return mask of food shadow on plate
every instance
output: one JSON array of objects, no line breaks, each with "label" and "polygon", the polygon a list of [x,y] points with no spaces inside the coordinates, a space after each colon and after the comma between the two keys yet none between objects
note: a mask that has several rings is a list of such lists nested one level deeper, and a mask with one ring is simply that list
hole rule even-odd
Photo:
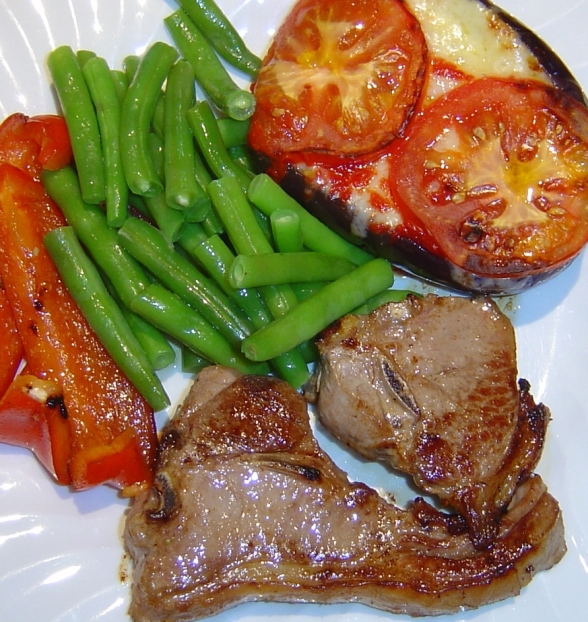
[{"label": "food shadow on plate", "polygon": [[[237,607],[208,618],[205,622],[275,622],[279,620],[302,620],[306,622],[317,620],[324,622],[414,622],[419,619],[408,615],[392,614],[357,603],[327,604],[326,605],[309,603],[279,603],[259,602],[241,604]],[[511,605],[515,601],[511,598],[506,600],[485,606],[477,610],[472,610],[457,614],[436,616],[428,619],[437,622],[467,622],[482,618],[486,620],[499,620],[504,614],[499,611]]]}]

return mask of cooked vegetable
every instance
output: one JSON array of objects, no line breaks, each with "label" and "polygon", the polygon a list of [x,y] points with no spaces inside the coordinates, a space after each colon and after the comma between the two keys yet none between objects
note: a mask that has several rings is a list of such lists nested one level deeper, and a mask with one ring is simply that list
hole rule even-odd
[{"label": "cooked vegetable", "polygon": [[179,5],[210,42],[215,50],[224,60],[237,69],[255,78],[261,66],[261,60],[248,49],[240,35],[227,17],[213,0],[178,0]]},{"label": "cooked vegetable", "polygon": [[297,2],[279,29],[261,69],[254,91],[257,102],[250,133],[250,143],[255,150],[268,156],[291,151],[318,150],[343,155],[371,152],[399,135],[417,104],[421,91],[427,59],[425,39],[418,23],[401,0],[358,0],[353,2],[337,0],[302,0]]},{"label": "cooked vegetable", "polygon": [[[208,189],[213,203],[217,210],[232,244],[237,253],[244,254],[255,254],[272,253],[273,249],[256,219],[251,206],[248,202],[237,179],[231,175],[211,182]],[[300,387],[307,380],[309,375],[304,357],[300,351],[291,350],[283,353],[273,361],[279,371],[280,375],[296,388]],[[267,286],[260,289],[260,293],[273,317],[278,318],[299,303],[289,284],[274,286]]]},{"label": "cooked vegetable", "polygon": [[155,410],[162,410],[169,405],[169,400],[146,355],[133,332],[120,308],[109,293],[96,268],[84,251],[71,226],[54,228],[44,236],[43,242],[67,288],[103,345],[119,367]]},{"label": "cooked vegetable", "polygon": [[130,191],[145,197],[157,195],[163,191],[163,184],[150,157],[150,152],[148,144],[150,126],[154,111],[162,86],[178,56],[177,50],[166,43],[156,42],[147,51],[142,58],[130,83],[121,107],[120,130],[121,128],[120,145],[124,172]]},{"label": "cooked vegetable", "polygon": [[178,243],[215,281],[224,292],[237,303],[247,316],[255,328],[259,328],[271,321],[271,317],[257,289],[236,289],[229,283],[229,270],[236,256],[219,235],[215,234],[209,237],[201,226],[194,224],[189,224],[184,229]]},{"label": "cooked vegetable", "polygon": [[337,280],[326,285],[313,296],[301,302],[282,316],[244,340],[242,347],[244,354],[252,360],[261,361],[276,357],[315,336],[338,318],[348,313],[373,296],[391,287],[394,279],[392,268],[386,260],[376,259],[364,264]]},{"label": "cooked vegetable", "polygon": [[30,450],[49,473],[55,478],[58,483],[67,485],[71,483],[68,462],[70,451],[71,433],[60,387],[53,381],[40,379],[24,372],[15,378],[4,393],[0,401],[0,441],[9,444]]},{"label": "cooked vegetable", "polygon": [[[411,27],[400,27],[405,4],[320,0],[299,0],[276,36],[255,85],[257,108],[251,119],[250,144],[258,153],[258,160],[275,181],[330,228],[419,277],[457,289],[495,295],[515,294],[562,271],[588,241],[588,204],[585,163],[588,151],[588,114],[581,88],[562,62],[536,35],[490,3],[476,0],[466,18],[432,2],[410,4],[427,35],[427,46],[416,19]],[[372,71],[382,56],[361,56],[361,49],[371,49],[381,41],[389,51],[403,49],[406,74],[397,77],[395,93],[402,97],[402,81],[414,68],[420,76],[411,83],[418,89],[399,107],[379,98]],[[457,51],[456,33],[478,32],[466,54]],[[384,43],[371,28],[374,18],[380,20]],[[372,130],[354,135],[355,128],[372,126]],[[396,133],[391,130],[394,116],[400,124]],[[355,110],[357,117],[345,116],[345,110]],[[389,112],[390,127],[381,117]],[[354,118],[356,126],[347,125],[347,118]],[[391,18],[399,10],[397,23]]]},{"label": "cooked vegetable", "polygon": [[248,191],[248,197],[263,213],[270,217],[276,211],[280,209],[288,209],[299,215],[304,245],[312,250],[338,257],[345,258],[359,265],[373,259],[373,255],[344,239],[308,212],[295,200],[289,195],[270,177],[266,174],[260,174],[251,181]]},{"label": "cooked vegetable", "polygon": [[246,144],[250,126],[250,120],[237,120],[227,117],[223,117],[216,120],[224,144],[227,149],[237,146]]},{"label": "cooked vegetable", "polygon": [[245,373],[266,373],[270,370],[267,366],[255,364],[243,357],[239,351],[235,349],[223,335],[197,312],[180,298],[165,288],[154,284],[147,288],[134,299],[132,306],[133,310],[184,345],[190,348],[197,354],[210,361],[237,369]]},{"label": "cooked vegetable", "polygon": [[78,237],[92,257],[96,265],[106,274],[124,305],[130,308],[130,301],[143,289],[151,283],[142,267],[121,245],[116,231],[108,226],[104,212],[99,207],[84,203],[77,176],[72,168],[66,167],[56,171],[45,171],[41,178],[45,189],[64,215],[68,224],[74,228]]},{"label": "cooked vegetable", "polygon": [[121,105],[127,90],[129,82],[128,82],[126,74],[123,70],[113,69],[112,68],[111,73],[112,79],[116,90],[119,101]]},{"label": "cooked vegetable", "polygon": [[195,309],[233,344],[238,344],[253,330],[250,322],[243,313],[218,287],[212,280],[202,275],[194,265],[168,245],[160,231],[148,224],[135,218],[129,218],[119,231],[120,241],[124,248],[141,263],[164,285],[173,292],[178,294],[184,301]]},{"label": "cooked vegetable", "polygon": [[299,214],[290,209],[285,208],[283,209],[278,209],[270,214],[270,223],[272,231],[272,235],[277,250],[282,253],[295,252],[299,252],[303,250],[303,239]]},{"label": "cooked vegetable", "polygon": [[206,100],[198,103],[187,112],[187,119],[203,157],[216,178],[232,176],[238,180],[243,189],[247,189],[252,179],[235,162],[231,157],[226,148],[216,119],[212,110]]},{"label": "cooked vegetable", "polygon": [[187,61],[179,60],[171,69],[167,80],[164,100],[165,104],[164,125],[164,172],[166,201],[170,207],[183,210],[189,208],[191,221],[201,220],[210,206],[210,200],[204,189],[198,183],[195,170],[196,162],[194,139],[186,118],[187,111],[195,105],[195,91],[194,72],[191,65]]},{"label": "cooked vegetable", "polygon": [[120,125],[121,105],[111,71],[106,61],[102,58],[94,56],[88,59],[82,69],[83,76],[86,81],[96,112],[100,134],[104,162],[105,178],[105,196],[106,214],[108,225],[112,227],[119,227],[127,217],[128,207],[128,189],[122,166],[122,162],[120,150]]},{"label": "cooked vegetable", "polygon": [[11,305],[23,344],[28,372],[37,378],[54,382],[59,386],[71,440],[57,448],[59,462],[65,466],[73,488],[80,489],[107,482],[122,489],[151,482],[151,470],[157,442],[152,410],[106,352],[65,287],[43,245],[43,236],[56,227],[65,225],[65,221],[53,202],[47,197],[41,184],[10,164],[3,162],[0,166],[0,234],[2,241],[0,274]]},{"label": "cooked vegetable", "polygon": [[219,109],[225,114],[231,118],[242,120],[249,118],[253,113],[255,108],[255,97],[249,92],[239,87],[234,81],[223,65],[208,41],[184,11],[180,9],[164,19],[165,25],[184,59],[191,63],[198,83]]},{"label": "cooked vegetable", "polygon": [[0,398],[3,396],[15,376],[23,356],[23,347],[7,296],[3,286],[0,286],[0,343],[2,343],[2,349],[0,353]]},{"label": "cooked vegetable", "polygon": [[438,248],[430,248],[424,239],[421,244],[428,250],[447,259],[461,269],[490,278],[521,278],[539,272],[556,269],[574,257],[588,240],[588,181],[586,165],[588,158],[588,110],[560,91],[535,83],[515,83],[487,77],[454,90],[436,102],[411,125],[406,141],[401,142],[394,156],[393,191],[433,238]]},{"label": "cooked vegetable", "polygon": [[157,371],[164,369],[172,364],[176,358],[175,352],[165,335],[154,326],[135,313],[128,307],[124,305],[111,283],[105,275],[102,275],[109,292],[117,303],[145,353],[153,369]]},{"label": "cooked vegetable", "polygon": [[28,117],[20,113],[14,113],[5,119],[0,126],[0,161],[8,162],[29,173],[33,178],[38,178],[42,170],[56,170],[70,163],[72,156],[72,149],[66,124],[63,117],[56,115],[38,115],[34,117]]},{"label": "cooked vegetable", "polygon": [[85,202],[96,204],[105,199],[105,174],[102,147],[98,122],[90,94],[76,56],[71,47],[64,45],[52,50],[46,60],[61,106],[68,127],[72,148]]},{"label": "cooked vegetable", "polygon": [[238,255],[232,264],[229,276],[230,284],[236,288],[262,287],[260,286],[285,284],[297,282],[330,281],[335,280],[346,274],[356,267],[354,263],[344,259],[335,258],[319,252],[302,252],[262,254],[258,255]]}]

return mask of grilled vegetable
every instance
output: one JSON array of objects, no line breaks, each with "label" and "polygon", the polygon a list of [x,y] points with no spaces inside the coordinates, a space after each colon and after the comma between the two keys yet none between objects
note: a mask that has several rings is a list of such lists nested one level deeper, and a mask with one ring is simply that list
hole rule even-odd
[{"label": "grilled vegetable", "polygon": [[[429,280],[458,289],[499,295],[517,293],[552,276],[567,266],[588,242],[588,114],[580,87],[561,61],[539,38],[514,19],[484,0],[462,0],[457,11],[454,3],[408,0],[398,10],[414,13],[416,26],[396,34],[391,10],[383,11],[375,4],[380,29],[388,34],[376,58],[392,57],[403,44],[417,56],[425,71],[414,75],[411,84],[419,86],[408,107],[394,106],[393,113],[405,115],[394,132],[378,132],[386,126],[381,106],[389,105],[379,91],[363,106],[360,94],[370,92],[373,81],[370,71],[373,61],[361,53],[374,42],[367,3],[300,0],[276,35],[256,83],[257,109],[251,120],[249,140],[263,169],[321,220],[399,266]],[[355,134],[346,124],[346,117],[331,112],[353,98],[359,131]],[[395,95],[405,87],[400,75],[387,85]],[[413,62],[413,56],[404,54],[406,68]],[[304,102],[298,115],[295,98]]]}]

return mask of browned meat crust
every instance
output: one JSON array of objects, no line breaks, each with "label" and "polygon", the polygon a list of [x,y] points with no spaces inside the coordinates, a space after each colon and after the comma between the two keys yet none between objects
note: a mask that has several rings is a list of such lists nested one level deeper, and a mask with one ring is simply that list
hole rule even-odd
[{"label": "browned meat crust", "polygon": [[323,333],[318,343],[321,360],[313,389],[320,420],[330,432],[369,459],[381,460],[412,476],[420,488],[434,495],[466,517],[475,546],[483,548],[495,538],[501,518],[517,486],[532,473],[541,455],[549,414],[545,405],[535,405],[526,381],[517,382],[516,347],[513,326],[494,302],[487,298],[439,297],[430,295],[423,298],[409,297],[405,302],[389,304],[366,316],[349,315]]},{"label": "browned meat crust", "polygon": [[[164,430],[154,489],[135,499],[126,522],[124,539],[135,564],[130,615],[135,622],[189,620],[205,617],[247,601],[313,602],[318,603],[360,602],[391,612],[425,615],[449,613],[499,600],[518,593],[534,574],[555,564],[565,552],[561,512],[538,476],[531,477],[518,490],[501,523],[497,539],[487,551],[477,551],[455,521],[421,501],[407,511],[390,504],[363,483],[349,483],[345,474],[319,448],[312,434],[304,400],[288,384],[270,377],[236,376],[222,369],[212,368],[201,373],[177,416]],[[219,392],[210,391],[210,377]]]}]

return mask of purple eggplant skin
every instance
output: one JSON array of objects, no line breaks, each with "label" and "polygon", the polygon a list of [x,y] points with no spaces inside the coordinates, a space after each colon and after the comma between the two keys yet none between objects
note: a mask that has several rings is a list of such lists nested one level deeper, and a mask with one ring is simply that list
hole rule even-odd
[{"label": "purple eggplant skin", "polygon": [[[573,259],[550,269],[534,273],[508,277],[493,277],[466,271],[442,256],[433,254],[410,238],[394,235],[393,231],[368,232],[367,237],[360,238],[351,233],[353,206],[327,194],[321,187],[309,185],[301,173],[294,167],[290,166],[280,181],[281,186],[310,212],[331,228],[347,239],[388,260],[398,268],[424,281],[460,292],[497,296],[509,296],[518,294],[553,277],[569,266]],[[588,101],[579,83],[559,56],[534,32],[507,12],[488,0],[472,0],[493,11],[496,16],[518,33],[519,37],[551,79],[556,87],[586,107]],[[264,171],[270,169],[271,162],[263,154],[256,154],[258,169]]]},{"label": "purple eggplant skin", "polygon": [[350,233],[352,218],[351,207],[339,199],[329,196],[320,189],[309,186],[300,172],[293,167],[289,167],[280,183],[284,190],[298,201],[312,214],[344,238],[387,260],[401,270],[421,280],[434,285],[440,285],[457,292],[479,294],[494,296],[510,296],[518,294],[553,277],[567,267],[572,260],[547,271],[505,278],[499,278],[480,275],[465,270],[441,256],[433,254],[409,238],[394,236],[392,232],[368,232],[367,237],[360,238]]},{"label": "purple eggplant skin", "polygon": [[519,36],[524,45],[529,49],[540,65],[550,77],[554,85],[583,105],[588,105],[588,100],[582,88],[572,73],[555,51],[536,34],[516,18],[507,12],[488,0],[474,0],[493,11],[501,20],[512,28]]}]

